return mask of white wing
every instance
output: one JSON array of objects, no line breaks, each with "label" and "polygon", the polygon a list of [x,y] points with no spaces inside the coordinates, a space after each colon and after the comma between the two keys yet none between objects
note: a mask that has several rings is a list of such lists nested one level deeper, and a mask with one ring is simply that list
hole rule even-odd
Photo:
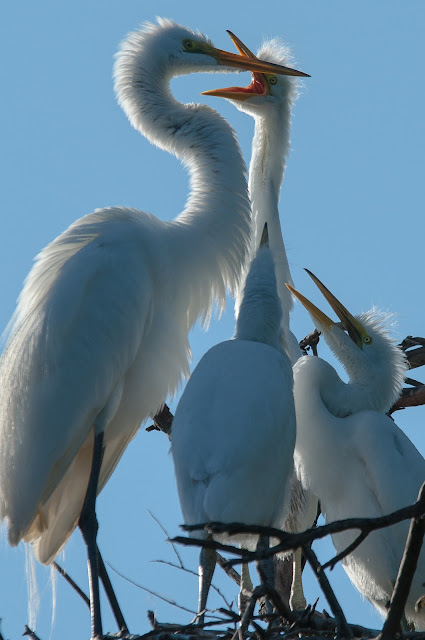
[{"label": "white wing", "polygon": [[95,418],[107,404],[117,386],[124,383],[126,374],[136,355],[150,318],[154,294],[152,278],[146,260],[146,239],[144,233],[151,223],[150,217],[123,210],[101,210],[79,220],[53,242],[39,255],[22,291],[10,338],[0,363],[2,382],[0,395],[1,515],[9,520],[11,544],[17,544],[35,517],[40,504],[46,501],[60,481],[88,434]]},{"label": "white wing", "polygon": [[266,524],[270,524],[284,508],[286,486],[292,472],[292,459],[295,440],[295,416],[292,393],[292,372],[288,361],[276,349],[260,343],[238,340],[220,343],[206,354],[196,368],[179,403],[173,423],[172,448],[180,499],[184,518],[188,524],[214,520]]}]

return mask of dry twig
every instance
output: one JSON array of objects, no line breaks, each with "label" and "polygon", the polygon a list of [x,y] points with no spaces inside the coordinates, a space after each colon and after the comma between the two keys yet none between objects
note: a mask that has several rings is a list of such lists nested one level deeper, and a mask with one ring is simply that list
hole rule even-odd
[{"label": "dry twig", "polygon": [[161,431],[167,435],[170,439],[173,416],[168,406],[164,402],[164,405],[160,411],[154,416],[153,420],[154,422],[150,426],[146,427],[146,431],[150,432],[154,430]]},{"label": "dry twig", "polygon": [[[392,640],[400,630],[400,623],[402,618],[416,568],[425,533],[425,520],[423,515],[420,517],[412,519],[410,526],[405,549],[392,595],[388,612],[381,634],[378,636],[379,640]],[[419,493],[417,502],[423,504],[425,513],[425,482],[421,488]]]},{"label": "dry twig", "polygon": [[352,638],[353,636],[352,632],[347,623],[347,620],[324,571],[314,552],[310,547],[303,547],[303,552],[314,573],[327,600],[337,623],[337,635],[342,634],[347,638]]},{"label": "dry twig", "polygon": [[40,638],[26,625],[25,624],[23,636],[27,636],[32,640],[40,640]]},{"label": "dry twig", "polygon": [[303,351],[304,355],[308,355],[309,348],[311,348],[313,355],[316,356],[318,355],[317,348],[320,338],[320,332],[315,328],[311,333],[307,335],[304,339],[299,342],[299,348]]},{"label": "dry twig", "polygon": [[70,585],[77,593],[81,597],[90,610],[90,599],[86,594],[60,565],[55,561],[52,562],[53,566],[58,572]]},{"label": "dry twig", "polygon": [[[351,529],[358,529],[362,532],[368,534],[374,531],[407,519],[418,518],[425,514],[425,506],[418,500],[412,505],[405,507],[387,515],[374,518],[353,518],[337,521],[298,533],[289,533],[275,528],[237,523],[206,523],[190,526],[182,526],[186,530],[191,531],[205,529],[211,534],[225,533],[232,535],[248,534],[269,536],[278,539],[279,543],[267,550],[261,552],[245,550],[235,546],[222,544],[212,539],[205,540],[180,536],[174,538],[173,542],[190,546],[195,546],[216,549],[238,556],[238,558],[228,560],[229,566],[268,557],[277,553],[290,551],[307,545],[316,540],[331,534],[339,533]],[[353,543],[350,547],[351,551],[359,545],[362,540],[358,540],[357,544]]]}]

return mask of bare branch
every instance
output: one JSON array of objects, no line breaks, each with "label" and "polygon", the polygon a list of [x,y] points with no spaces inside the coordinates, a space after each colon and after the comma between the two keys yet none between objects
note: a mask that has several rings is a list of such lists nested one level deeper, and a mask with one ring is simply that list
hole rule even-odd
[{"label": "bare branch", "polygon": [[174,545],[170,539],[168,532],[156,516],[148,509],[148,512],[150,515],[158,525],[165,535],[167,540],[171,542],[170,543],[179,563],[181,568],[183,568],[183,562],[180,555],[177,550],[176,546]]},{"label": "bare branch", "polygon": [[353,636],[352,632],[348,625],[342,609],[335,595],[326,575],[315,554],[311,548],[306,546],[307,547],[303,547],[303,552],[315,575],[334,615],[337,625],[337,634],[342,633],[347,638],[352,638]]},{"label": "bare branch", "polygon": [[413,369],[425,365],[425,338],[408,336],[398,345],[405,352],[409,365],[410,369]]},{"label": "bare branch", "polygon": [[314,356],[318,356],[317,350],[317,346],[319,342],[320,338],[320,332],[315,328],[311,333],[307,335],[304,339],[299,342],[299,348],[303,351],[304,355],[308,355],[308,349],[311,348]]},{"label": "bare branch", "polygon": [[[151,561],[158,564],[163,564],[171,567],[185,572],[199,579],[199,573],[183,565],[175,564],[171,562],[159,559]],[[214,590],[217,594],[217,595],[221,597],[228,609],[231,610],[232,606],[218,587],[211,583],[210,588]],[[233,571],[237,576],[239,575],[234,569],[230,568],[230,571]]]},{"label": "bare branch", "polygon": [[55,561],[52,562],[53,566],[58,572],[70,585],[77,593],[81,597],[90,610],[90,599],[86,594],[76,583],[62,567]]},{"label": "bare branch", "polygon": [[359,546],[367,536],[369,532],[361,532],[357,538],[341,552],[334,557],[323,565],[322,566],[323,570],[329,567],[332,571],[337,563],[342,560]]},{"label": "bare branch", "polygon": [[216,556],[217,563],[234,582],[240,587],[241,579],[239,574],[233,567],[229,566],[228,562],[221,554],[217,553]]},{"label": "bare branch", "polygon": [[[416,568],[425,533],[425,520],[422,515],[421,517],[412,519],[410,526],[405,549],[391,599],[389,610],[381,634],[378,636],[379,640],[392,640],[400,629],[400,623],[402,618]],[[425,506],[425,482],[420,490],[417,502]]]},{"label": "bare branch", "polygon": [[24,634],[23,632],[22,636],[27,636],[32,640],[40,640],[40,639],[26,624],[24,628]]},{"label": "bare branch", "polygon": [[155,415],[153,419],[154,423],[144,429],[149,432],[154,430],[161,431],[167,435],[170,439],[173,416],[168,406],[164,403],[163,408]]},{"label": "bare branch", "polygon": [[192,610],[182,605],[180,605],[175,601],[162,595],[155,592],[145,587],[133,580],[129,578],[123,574],[115,568],[109,563],[107,563],[111,570],[115,572],[119,576],[136,587],[164,601],[171,605],[195,615],[197,615],[197,611]]},{"label": "bare branch", "polygon": [[394,404],[391,408],[389,413],[391,414],[395,411],[409,407],[416,406],[421,406],[425,404],[425,384],[420,384],[412,388],[404,388],[400,397]]},{"label": "bare branch", "polygon": [[387,515],[374,518],[353,518],[337,521],[298,533],[288,533],[275,528],[255,525],[248,525],[241,523],[204,523],[199,525],[183,526],[185,530],[191,531],[205,529],[212,534],[225,533],[229,535],[248,534],[269,536],[280,540],[278,544],[265,551],[247,551],[231,545],[226,545],[211,539],[206,540],[202,539],[189,538],[181,536],[174,538],[173,541],[183,545],[202,547],[221,550],[239,557],[238,559],[231,559],[226,561],[232,566],[241,562],[247,562],[268,557],[277,553],[289,551],[302,547],[326,536],[351,529],[357,529],[367,534],[371,532],[402,521],[408,519],[421,517],[425,512],[425,507],[421,502],[417,502],[412,505],[405,507]]}]

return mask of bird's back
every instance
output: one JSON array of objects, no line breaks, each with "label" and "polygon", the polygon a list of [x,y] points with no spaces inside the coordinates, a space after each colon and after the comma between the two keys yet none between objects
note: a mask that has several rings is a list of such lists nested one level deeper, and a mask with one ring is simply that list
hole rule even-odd
[{"label": "bird's back", "polygon": [[173,423],[172,448],[181,503],[185,522],[192,523],[212,520],[266,524],[272,523],[285,502],[285,486],[292,470],[292,454],[295,441],[295,416],[292,394],[292,372],[285,357],[277,350],[261,343],[233,339],[215,346],[203,357],[191,377],[177,409]]},{"label": "bird's back", "polygon": [[[415,502],[420,488],[425,479],[425,460],[404,432],[388,416],[372,411],[364,411],[343,419],[345,434],[345,450],[339,453],[341,470],[338,496],[332,501],[321,502],[328,522],[351,517],[381,517]],[[405,545],[409,524],[408,520],[373,533],[343,562],[348,574],[357,588],[385,614],[386,604],[390,598]],[[406,616],[424,629],[425,616],[415,612],[414,605],[422,593],[425,573],[425,551],[421,555],[406,608]],[[351,531],[346,533],[333,535],[333,542],[338,552],[343,550],[359,533]]]},{"label": "bird's back", "polygon": [[[157,221],[132,210],[112,209],[98,211],[79,220],[42,251],[28,277],[21,295],[8,342],[0,362],[2,385],[0,392],[0,515],[8,520],[10,542],[16,545],[23,535],[32,540],[49,527],[50,516],[62,505],[65,519],[74,526],[78,511],[74,503],[81,503],[90,467],[91,439],[90,432],[95,418],[115,394],[119,400],[105,442],[113,442],[114,455],[105,457],[100,484],[104,484],[143,417],[158,408],[169,389],[148,389],[149,395],[141,394],[139,384],[143,384],[143,366],[139,346],[151,330],[152,313],[165,314],[169,300],[158,299],[156,287],[160,282],[160,270],[155,271],[158,281],[154,281],[150,262],[163,247],[155,243]],[[176,385],[187,362],[187,330],[181,349]],[[42,509],[55,490],[51,511]],[[59,486],[68,469],[68,481]],[[73,461],[81,449],[80,460]]]}]

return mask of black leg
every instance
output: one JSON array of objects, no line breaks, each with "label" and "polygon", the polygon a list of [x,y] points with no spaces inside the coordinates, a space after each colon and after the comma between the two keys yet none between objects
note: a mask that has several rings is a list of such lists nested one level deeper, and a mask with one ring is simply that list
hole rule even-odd
[{"label": "black leg", "polygon": [[99,576],[102,582],[111,607],[114,616],[119,629],[124,635],[128,633],[128,628],[126,624],[113,588],[105,565],[102,556],[98,547],[97,548],[98,560]]},{"label": "black leg", "polygon": [[91,623],[91,639],[101,640],[103,637],[100,606],[99,589],[99,580],[98,557],[96,540],[97,536],[98,526],[95,510],[98,482],[103,454],[103,431],[95,435],[93,453],[92,466],[87,490],[82,510],[79,521],[79,526],[87,548],[90,601]]},{"label": "black leg", "polygon": [[[257,569],[267,594],[268,587],[275,588],[275,573],[273,557],[268,557],[257,561]],[[268,536],[259,536],[257,547],[257,551],[265,551],[269,549],[270,544],[270,540]],[[267,595],[265,603],[267,613],[273,613],[273,606]]]},{"label": "black leg", "polygon": [[199,596],[197,621],[200,625],[204,623],[204,612],[206,608],[208,595],[216,564],[216,551],[213,549],[202,548],[200,553],[199,566]]}]

